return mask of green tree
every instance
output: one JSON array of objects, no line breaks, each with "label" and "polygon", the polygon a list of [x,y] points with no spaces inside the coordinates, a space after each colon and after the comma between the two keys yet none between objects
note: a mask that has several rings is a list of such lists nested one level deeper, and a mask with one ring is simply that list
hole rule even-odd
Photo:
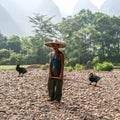
[{"label": "green tree", "polygon": [[[67,65],[73,64],[72,65],[73,67],[76,63],[80,63],[85,64],[88,60],[89,59],[91,59],[92,53],[91,53],[89,48],[91,40],[91,35],[92,37],[91,31],[94,30],[94,26],[92,26],[92,22],[94,15],[90,12],[92,11],[87,10],[83,10],[78,13],[78,14],[73,17],[69,17],[65,19],[59,24],[58,23],[58,27],[60,31],[63,35],[63,38],[67,44],[67,48],[65,50],[66,57],[66,61]],[[88,57],[86,60],[86,56],[88,56]]]},{"label": "green tree", "polygon": [[7,37],[3,36],[0,32],[0,49],[4,49],[2,48],[6,49],[7,47],[7,43],[6,45],[7,39]]},{"label": "green tree", "polygon": [[11,50],[12,50],[17,53],[20,53],[21,49],[21,42],[19,37],[15,35],[11,36],[10,36],[7,41],[8,49]]},{"label": "green tree", "polygon": [[33,26],[35,34],[35,36],[34,37],[30,37],[29,39],[29,43],[31,46],[31,53],[29,54],[37,56],[36,57],[36,63],[43,63],[48,62],[48,55],[50,51],[48,48],[44,47],[44,43],[49,41],[53,39],[53,38],[56,39],[59,37],[60,37],[61,33],[57,30],[56,24],[55,26],[52,22],[51,23],[52,17],[48,17],[44,15],[35,14],[35,16],[33,17],[28,17],[30,18],[30,22],[34,24]]},{"label": "green tree", "polygon": [[34,30],[33,30],[35,34],[35,35],[39,37],[39,40],[41,40],[45,42],[50,40],[50,39],[54,37],[54,38],[57,37],[58,37],[58,32],[59,32],[55,26],[52,22],[52,18],[54,17],[49,17],[45,15],[35,14],[34,13],[34,17],[29,17],[31,23],[35,25],[33,25]]},{"label": "green tree", "polygon": [[83,64],[87,64],[88,61],[92,61],[95,56],[97,56],[100,58],[100,62],[107,61],[113,61],[111,62],[117,61],[118,63],[119,59],[115,61],[115,57],[119,58],[119,54],[120,48],[119,49],[120,43],[120,17],[111,17],[105,14],[101,13],[97,13],[93,14],[88,10],[81,10],[79,13],[73,16],[69,16],[68,18],[64,18],[62,22],[58,24],[58,27],[60,31],[63,35],[63,39],[67,44],[67,48],[65,49],[66,61],[65,63],[69,65],[78,63]]},{"label": "green tree", "polygon": [[96,28],[96,29],[100,34],[96,42],[99,44],[99,51],[98,55],[99,55],[102,61],[106,61],[104,60],[109,56],[111,56],[111,50],[114,45],[113,42],[114,44],[114,40],[112,36],[113,28],[113,27],[110,16],[106,15],[102,13],[96,13],[95,16],[94,21]]},{"label": "green tree", "polygon": [[5,58],[9,58],[10,57],[10,53],[9,50],[5,49],[1,49],[0,52],[0,59]]}]

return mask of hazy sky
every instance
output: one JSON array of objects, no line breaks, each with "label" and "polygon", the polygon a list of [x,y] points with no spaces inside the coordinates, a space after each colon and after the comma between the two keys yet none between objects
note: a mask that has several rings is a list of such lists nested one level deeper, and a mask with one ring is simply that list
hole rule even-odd
[{"label": "hazy sky", "polygon": [[[61,12],[65,12],[70,15],[72,12],[74,8],[74,7],[78,0],[53,0],[59,7],[61,11]],[[100,7],[105,0],[90,0],[93,4],[99,8],[100,8]]]}]

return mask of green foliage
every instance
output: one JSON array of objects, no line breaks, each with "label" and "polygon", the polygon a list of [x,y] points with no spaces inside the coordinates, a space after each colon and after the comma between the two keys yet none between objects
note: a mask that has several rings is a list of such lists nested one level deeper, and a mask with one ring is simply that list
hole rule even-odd
[{"label": "green foliage", "polygon": [[95,66],[98,62],[99,64],[99,60],[100,61],[98,56],[97,56],[95,57],[94,57],[92,61],[88,60],[90,61],[87,61],[87,68],[93,68],[93,66]]},{"label": "green foliage", "polygon": [[9,65],[9,57],[8,59],[2,58],[0,61],[0,65]]},{"label": "green foliage", "polygon": [[75,66],[76,62],[77,62],[76,58],[71,58],[67,60],[65,60],[65,65],[68,66]]},{"label": "green foliage", "polygon": [[9,47],[10,50],[12,50],[17,53],[20,53],[21,48],[21,44],[20,41],[8,41],[7,43]]},{"label": "green foliage", "polygon": [[24,56],[20,54],[15,54],[17,53],[12,52],[9,58],[5,59],[2,59],[0,62],[0,64],[5,65],[12,65],[16,64],[16,61],[19,60],[23,63],[25,62],[23,62],[24,60]]},{"label": "green foliage", "polygon": [[40,69],[43,70],[47,70],[48,66],[47,68],[47,65],[40,65]]},{"label": "green foliage", "polygon": [[0,33],[0,49],[6,49],[7,47],[7,38]]},{"label": "green foliage", "polygon": [[10,53],[9,50],[5,49],[1,49],[0,52],[0,59],[5,58],[9,58],[10,57]]},{"label": "green foliage", "polygon": [[31,23],[35,25],[32,26],[34,27],[34,31],[37,37],[38,36],[40,37],[38,38],[42,40],[47,37],[48,38],[50,39],[52,37],[57,37],[58,36],[57,31],[54,25],[53,23],[52,25],[52,18],[54,17],[49,17],[45,15],[35,14],[34,13],[34,17],[29,17]]},{"label": "green foliage", "polygon": [[24,57],[24,63],[27,64],[35,64],[36,62],[36,57],[38,56],[34,55],[27,55],[25,56]]},{"label": "green foliage", "polygon": [[19,54],[12,52],[10,57],[9,60],[11,61],[9,61],[11,65],[17,64],[16,63],[16,61],[21,61],[24,65],[24,62],[25,56],[21,54]]},{"label": "green foliage", "polygon": [[87,63],[87,68],[92,68],[93,66],[92,60],[91,62],[90,59]]},{"label": "green foliage", "polygon": [[[120,46],[119,48],[120,39],[119,41],[120,32],[118,32],[117,31],[119,31],[117,25],[120,24],[119,18],[115,17],[111,17],[102,13],[97,13],[93,14],[88,10],[82,10],[76,15],[72,17],[69,17],[61,22],[58,27],[63,34],[64,34],[64,38],[62,38],[66,41],[67,45],[66,56],[68,65],[74,64],[75,65],[76,63],[85,64],[90,60],[91,61],[95,56],[99,56],[92,61],[93,62],[92,64],[94,65],[99,62],[108,61],[114,62],[115,61],[119,62],[119,60],[115,59],[114,55],[120,53]],[[73,60],[70,60],[74,58],[74,63],[73,62]],[[119,33],[116,36],[116,32]],[[75,51],[77,50],[78,52],[76,53]],[[112,37],[111,35],[112,33]]]},{"label": "green foliage", "polygon": [[75,68],[75,70],[79,71],[84,70],[84,66],[80,64],[76,64],[74,68]]},{"label": "green foliage", "polygon": [[97,63],[94,67],[94,70],[100,71],[98,70],[105,71],[112,71],[114,69],[114,65],[110,62],[105,62],[101,63]]},{"label": "green foliage", "polygon": [[72,72],[74,70],[72,66],[70,66],[63,68],[66,70],[64,71]]},{"label": "green foliage", "polygon": [[99,64],[99,60],[100,61],[98,56],[94,57],[92,61],[93,65],[97,64],[98,62]]},{"label": "green foliage", "polygon": [[[97,63],[101,63],[104,61],[110,61],[113,63],[119,63],[120,61],[120,30],[118,26],[120,26],[120,17],[113,16],[113,17],[107,15],[99,12],[95,13],[90,12],[92,11],[86,10],[81,10],[78,14],[64,18],[61,22],[57,24],[53,24],[52,21],[52,17],[48,17],[44,15],[35,14],[33,17],[28,17],[30,18],[30,22],[33,23],[33,29],[36,35],[32,36],[25,37],[19,38],[19,37],[15,35],[9,37],[3,36],[0,32],[0,64],[14,64],[14,62],[18,59],[23,61],[23,63],[28,64],[44,64],[48,62],[49,60],[49,54],[51,51],[51,49],[44,46],[44,43],[49,41],[53,38],[57,38],[60,40],[64,40],[67,45],[67,46],[63,51],[65,54],[65,66],[70,66],[74,67],[77,63],[83,65],[87,65],[88,68],[93,68],[91,67],[96,66]],[[2,48],[8,50],[8,54],[3,54]],[[12,51],[14,53],[11,53],[11,49]]]}]

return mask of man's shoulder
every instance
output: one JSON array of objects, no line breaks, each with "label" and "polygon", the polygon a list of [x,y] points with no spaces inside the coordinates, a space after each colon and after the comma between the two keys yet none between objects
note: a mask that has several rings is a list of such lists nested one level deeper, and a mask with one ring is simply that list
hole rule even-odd
[{"label": "man's shoulder", "polygon": [[62,56],[64,56],[63,52],[59,51],[59,54]]},{"label": "man's shoulder", "polygon": [[63,52],[59,51],[60,54],[63,54]]}]

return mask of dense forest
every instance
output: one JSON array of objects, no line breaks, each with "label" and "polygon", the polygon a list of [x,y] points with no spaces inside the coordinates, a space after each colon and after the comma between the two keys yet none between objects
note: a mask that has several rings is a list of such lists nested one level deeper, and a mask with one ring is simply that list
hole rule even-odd
[{"label": "dense forest", "polygon": [[33,28],[34,36],[20,37],[15,35],[7,37],[0,33],[0,64],[5,65],[14,65],[17,59],[18,60],[22,61],[22,64],[44,64],[48,63],[49,59],[50,52],[52,51],[51,49],[44,46],[44,43],[54,39],[58,39],[65,42],[67,46],[65,49],[60,49],[64,52],[65,56],[65,65],[68,66],[70,65],[73,66],[77,64],[87,65],[87,63],[91,61],[95,58],[97,57],[99,58],[99,62],[102,62],[107,61],[116,64],[120,63],[120,15],[119,17],[115,16],[110,16],[103,13],[98,12],[93,14],[91,11],[87,10],[81,10],[79,13],[73,16],[68,16],[67,18],[63,18],[61,22],[56,24],[52,23],[52,21],[53,17],[43,16],[45,15],[34,14],[34,17],[29,17],[29,21],[33,24]]}]

